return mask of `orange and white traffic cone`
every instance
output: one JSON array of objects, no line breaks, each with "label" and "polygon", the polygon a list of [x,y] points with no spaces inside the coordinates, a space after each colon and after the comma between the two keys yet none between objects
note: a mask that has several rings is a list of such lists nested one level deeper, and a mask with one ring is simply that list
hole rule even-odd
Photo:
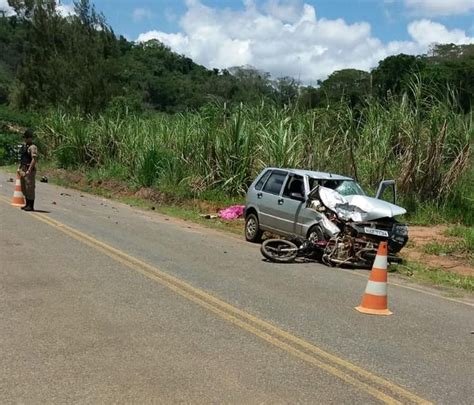
[{"label": "orange and white traffic cone", "polygon": [[26,205],[26,201],[21,189],[21,179],[19,174],[17,173],[15,188],[13,196],[11,203],[12,206],[19,207],[23,207]]},{"label": "orange and white traffic cone", "polygon": [[388,246],[387,242],[381,242],[375,259],[361,305],[355,308],[358,311],[362,313],[376,315],[390,315],[393,313],[388,310],[387,285],[387,267],[388,263],[387,259],[388,253]]}]

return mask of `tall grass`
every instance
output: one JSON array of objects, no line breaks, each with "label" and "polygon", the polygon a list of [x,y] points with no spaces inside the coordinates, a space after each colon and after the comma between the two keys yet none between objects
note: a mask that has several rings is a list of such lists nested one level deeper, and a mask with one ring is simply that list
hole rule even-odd
[{"label": "tall grass", "polygon": [[44,118],[41,128],[41,136],[59,165],[67,168],[82,165],[97,167],[119,164],[126,168],[131,182],[147,187],[154,186],[176,190],[180,189],[194,196],[211,191],[218,191],[229,196],[242,195],[257,173],[266,166],[296,167],[340,173],[355,177],[369,190],[373,190],[380,179],[397,178],[402,200],[412,212],[428,207],[451,209],[453,219],[463,220],[465,210],[474,211],[472,161],[472,144],[474,129],[472,113],[466,116],[461,113],[452,95],[435,94],[418,82],[414,81],[411,93],[383,104],[375,100],[370,100],[356,111],[343,104],[324,109],[304,111],[295,107],[280,108],[268,103],[250,106],[242,105],[230,107],[225,104],[209,104],[197,112],[174,115],[156,114],[147,116],[121,115],[107,115],[92,117],[54,113]]}]

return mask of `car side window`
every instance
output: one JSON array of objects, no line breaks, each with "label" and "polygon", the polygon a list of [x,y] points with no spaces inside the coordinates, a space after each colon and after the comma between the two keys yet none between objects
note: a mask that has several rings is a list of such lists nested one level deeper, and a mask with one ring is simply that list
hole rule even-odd
[{"label": "car side window", "polygon": [[[295,175],[289,177],[284,190],[283,195],[285,197],[298,200],[305,197],[304,196],[305,192],[304,191],[304,181],[302,176]],[[296,198],[295,195],[299,195]]]},{"label": "car side window", "polygon": [[263,189],[263,191],[264,191],[271,194],[278,195],[280,194],[282,187],[287,175],[287,173],[283,172],[278,172],[274,171],[270,176]]},{"label": "car side window", "polygon": [[260,191],[263,187],[272,172],[271,170],[267,170],[260,178],[256,184],[255,187],[256,190]]}]

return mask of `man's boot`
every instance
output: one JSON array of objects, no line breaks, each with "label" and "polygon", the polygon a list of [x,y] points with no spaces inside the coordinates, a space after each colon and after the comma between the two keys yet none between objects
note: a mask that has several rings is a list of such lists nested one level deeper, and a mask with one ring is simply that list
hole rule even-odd
[{"label": "man's boot", "polygon": [[34,200],[25,200],[27,201],[27,205],[25,206],[24,211],[34,211]]}]

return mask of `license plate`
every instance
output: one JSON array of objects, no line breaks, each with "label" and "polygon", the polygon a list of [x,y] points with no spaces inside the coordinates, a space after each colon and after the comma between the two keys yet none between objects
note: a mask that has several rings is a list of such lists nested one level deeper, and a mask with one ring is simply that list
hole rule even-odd
[{"label": "license plate", "polygon": [[384,237],[389,237],[389,233],[387,231],[371,228],[365,227],[364,229],[365,233],[377,236]]}]

